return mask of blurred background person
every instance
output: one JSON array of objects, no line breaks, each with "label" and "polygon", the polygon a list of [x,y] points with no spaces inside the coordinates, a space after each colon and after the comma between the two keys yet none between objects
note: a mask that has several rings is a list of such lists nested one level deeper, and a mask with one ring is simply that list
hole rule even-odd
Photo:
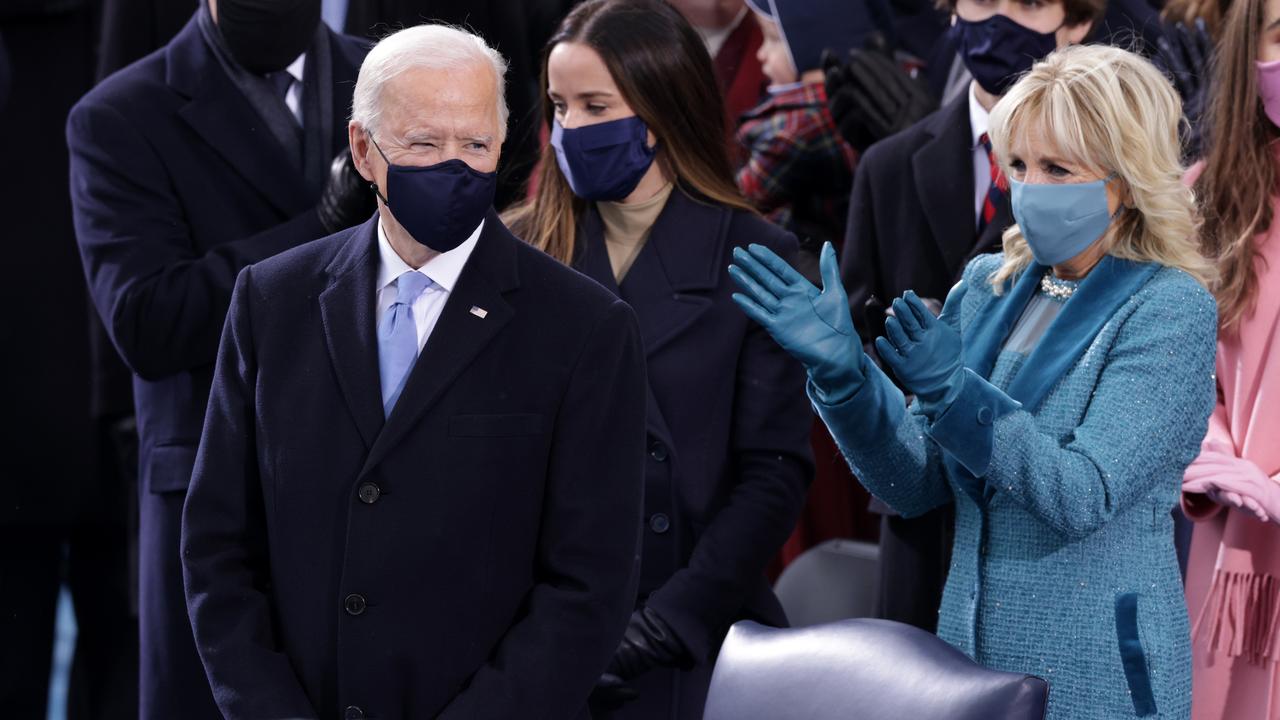
[{"label": "blurred background person", "polygon": [[1187,598],[1193,625],[1193,718],[1212,720],[1280,717],[1280,552],[1280,352],[1280,223],[1276,223],[1280,125],[1280,0],[1235,0],[1219,26],[1222,38],[1206,122],[1208,146],[1205,161],[1188,173],[1203,210],[1202,247],[1217,264],[1220,326],[1216,368],[1217,402],[1200,455],[1186,472],[1182,506],[1195,522],[1187,578]]},{"label": "blurred background person", "polygon": [[[1102,0],[1058,0],[1029,4],[1014,0],[954,0],[951,4],[962,56],[976,77],[967,92],[907,130],[871,147],[858,161],[842,258],[842,274],[858,334],[874,358],[873,339],[882,334],[887,302],[911,289],[936,310],[971,258],[1000,249],[1002,233],[1012,222],[1007,187],[997,166],[988,135],[989,111],[1020,74],[1055,48],[1082,41],[1104,9]],[[873,507],[884,514],[880,532],[881,578],[880,616],[933,631],[950,558],[952,507],[946,504],[911,520],[897,516],[879,501]]]},{"label": "blurred background person", "polygon": [[139,596],[142,718],[217,717],[187,620],[178,550],[180,515],[205,411],[216,349],[235,276],[243,266],[368,218],[374,200],[346,157],[344,129],[356,71],[366,49],[363,43],[334,34],[320,24],[320,0],[210,0],[165,48],[112,75],[76,104],[66,126],[71,157],[71,190],[77,239],[92,298],[115,347],[133,373],[139,444]]},{"label": "blurred background person", "polygon": [[803,370],[732,305],[726,268],[732,247],[759,242],[791,257],[796,239],[755,215],[736,187],[724,146],[706,139],[723,136],[723,111],[709,56],[697,34],[677,12],[659,0],[588,0],[570,14],[550,42],[544,73],[547,123],[553,128],[534,198],[510,215],[517,235],[592,278],[627,302],[638,315],[647,358],[649,389],[644,527],[640,586],[631,623],[592,700],[596,714],[616,718],[700,718],[716,654],[730,624],[743,618],[783,627],[787,620],[762,571],[794,527],[813,469],[807,440],[811,413],[803,396]]},{"label": "blurred background person", "polygon": [[1015,224],[1004,237],[1004,252],[974,259],[937,317],[914,292],[897,299],[877,346],[879,357],[916,400],[908,411],[903,394],[860,348],[831,248],[824,249],[821,292],[764,247],[735,252],[734,276],[744,292],[734,298],[809,369],[809,395],[862,482],[904,516],[916,516],[949,502],[956,506],[955,547],[939,617],[938,635],[986,666],[1050,679],[1049,720],[1143,716],[1186,717],[1190,714],[1190,631],[1173,540],[1171,512],[1212,410],[1216,304],[1207,287],[1215,272],[1198,251],[1194,196],[1182,183],[1177,132],[1178,98],[1166,78],[1140,56],[1105,45],[1063,48],[1035,65],[994,107],[990,131],[1000,166],[1010,177]]},{"label": "blurred background person", "polygon": [[17,718],[44,718],[49,693],[60,585],[66,586],[72,612],[62,615],[65,632],[77,627],[68,683],[65,665],[49,709],[77,718],[131,718],[137,715],[136,618],[130,606],[129,565],[129,496],[107,444],[92,424],[88,298],[82,279],[52,285],[40,270],[78,266],[68,187],[67,152],[61,129],[71,106],[93,85],[96,3],[91,0],[12,0],[0,6],[0,30],[4,47],[0,84],[8,88],[7,101],[0,101],[1,149],[5,157],[23,167],[24,180],[7,184],[0,203],[15,269],[3,284],[4,309],[0,329],[7,429],[0,444],[0,471],[6,499],[0,511],[0,539],[5,549],[0,568],[0,713]]},{"label": "blurred background person", "polygon": [[754,23],[745,0],[667,0],[685,17],[702,39],[707,50],[712,59],[717,81],[724,100],[726,138],[731,158],[736,164],[744,160],[742,149],[733,138],[733,131],[742,115],[757,104],[765,93],[768,80],[764,73],[758,54],[763,38],[759,25]]}]

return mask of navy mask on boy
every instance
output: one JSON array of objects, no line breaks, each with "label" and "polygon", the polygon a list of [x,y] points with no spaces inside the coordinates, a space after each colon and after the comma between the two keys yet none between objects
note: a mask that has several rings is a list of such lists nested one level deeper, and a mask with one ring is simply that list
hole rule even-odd
[{"label": "navy mask on boy", "polygon": [[568,129],[563,128],[558,120],[554,121],[550,141],[555,151],[558,165],[575,195],[587,201],[620,201],[632,193],[650,167],[656,155],[656,147],[647,146],[648,126],[637,116]]},{"label": "navy mask on boy", "polygon": [[[374,183],[373,189],[388,207],[393,209],[395,220],[419,243],[438,252],[447,252],[461,245],[476,229],[485,217],[493,202],[496,190],[496,172],[485,173],[475,170],[460,159],[452,159],[429,166],[404,166],[392,164],[370,135],[371,141],[388,165],[387,195],[383,196]],[[398,204],[392,205],[390,198],[396,198]]]},{"label": "navy mask on boy", "polygon": [[981,21],[970,22],[958,17],[952,28],[959,42],[959,50],[965,65],[979,85],[986,91],[995,95],[1003,95],[1021,75],[1055,49],[1057,45],[1055,33],[1041,33],[1026,27],[1003,15],[997,14]]}]

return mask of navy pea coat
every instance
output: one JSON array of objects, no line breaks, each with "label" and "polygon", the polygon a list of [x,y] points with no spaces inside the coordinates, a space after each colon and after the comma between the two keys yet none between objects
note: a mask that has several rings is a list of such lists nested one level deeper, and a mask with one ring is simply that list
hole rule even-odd
[{"label": "navy pea coat", "polygon": [[[116,349],[133,372],[139,438],[141,710],[143,718],[219,718],[193,644],[184,599],[178,550],[180,513],[199,441],[217,346],[236,275],[246,265],[326,234],[314,210],[319,194],[305,190],[302,175],[218,63],[193,18],[168,45],[105,79],[73,108],[67,124],[75,228],[91,297]],[[328,32],[333,85],[331,158],[346,146],[345,127],[357,70],[367,48],[362,42]]]},{"label": "navy pea coat", "polygon": [[592,205],[583,216],[577,267],[627,302],[636,312],[644,341],[649,381],[646,426],[648,456],[645,471],[645,521],[641,578],[636,607],[648,605],[669,623],[697,662],[689,672],[651,671],[634,682],[641,697],[615,714],[616,718],[700,718],[714,660],[729,625],[743,618],[786,627],[788,621],[763,571],[790,534],[801,511],[813,469],[809,438],[812,416],[804,391],[805,371],[730,300],[736,288],[727,273],[733,248],[760,243],[789,258],[796,254],[796,238],[755,214],[697,200],[676,188],[654,224],[647,241],[620,286],[611,272],[600,217]]},{"label": "navy pea coat", "polygon": [[603,289],[512,236],[492,212],[391,414],[383,421],[375,322],[376,219],[254,265],[239,276],[221,348],[200,450],[183,518],[183,561],[193,629],[220,708],[227,718],[542,718],[560,720],[583,715],[587,696],[621,638],[634,599],[644,470],[645,376],[639,328],[630,309]]}]

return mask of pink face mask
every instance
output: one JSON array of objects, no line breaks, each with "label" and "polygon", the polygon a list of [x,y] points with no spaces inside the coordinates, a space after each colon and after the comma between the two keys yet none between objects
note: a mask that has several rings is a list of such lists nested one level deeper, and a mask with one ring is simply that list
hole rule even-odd
[{"label": "pink face mask", "polygon": [[1266,114],[1276,126],[1280,126],[1280,60],[1268,62],[1256,61],[1258,79],[1259,95],[1263,103]]}]

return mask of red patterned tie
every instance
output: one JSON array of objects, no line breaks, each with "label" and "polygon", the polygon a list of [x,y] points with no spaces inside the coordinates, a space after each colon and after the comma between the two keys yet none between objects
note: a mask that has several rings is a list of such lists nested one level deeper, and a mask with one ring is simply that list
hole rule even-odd
[{"label": "red patterned tie", "polygon": [[979,141],[986,151],[989,163],[991,182],[983,203],[981,219],[978,230],[980,236],[989,223],[995,218],[997,207],[1003,202],[1007,188],[1007,181],[994,155],[988,133],[984,133],[980,136]]}]

